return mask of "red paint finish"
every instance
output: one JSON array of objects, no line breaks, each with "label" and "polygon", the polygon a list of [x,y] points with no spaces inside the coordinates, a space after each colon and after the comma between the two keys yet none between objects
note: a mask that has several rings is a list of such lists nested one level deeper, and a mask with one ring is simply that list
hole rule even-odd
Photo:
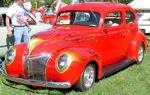
[{"label": "red paint finish", "polygon": [[[109,3],[85,3],[81,4],[76,4],[64,7],[60,9],[57,15],[60,13],[67,11],[84,11],[88,12],[90,11],[98,13],[100,16],[99,22],[98,26],[92,27],[93,26],[77,25],[54,25],[53,28],[40,33],[34,36],[31,40],[30,49],[29,47],[30,52],[29,57],[32,56],[36,56],[44,54],[51,54],[51,55],[48,60],[48,62],[43,64],[46,65],[45,72],[45,77],[46,81],[55,82],[70,82],[72,86],[76,83],[85,67],[88,63],[93,62],[94,62],[95,66],[96,66],[98,75],[97,77],[99,80],[102,76],[102,71],[103,66],[106,66],[114,63],[119,61],[125,57],[129,57],[135,59],[136,62],[137,60],[138,54],[138,48],[141,42],[145,45],[145,54],[147,50],[147,45],[146,40],[143,34],[140,32],[138,30],[136,14],[132,8],[128,6],[123,4]],[[22,58],[25,51],[27,52],[27,48],[24,48],[28,45],[23,44],[19,44],[19,45],[12,47],[16,49],[16,55],[14,60],[11,65],[6,65],[6,70],[8,74],[20,74],[22,78],[24,78],[23,65],[23,63]],[[104,26],[106,17],[109,13],[113,13],[115,12],[120,12],[121,14],[121,24],[117,26],[106,27]],[[58,57],[62,54],[66,54],[69,56],[70,60],[70,64],[64,72],[59,72],[56,68],[56,64]],[[133,15],[133,22],[127,24],[126,17],[125,11],[130,11]],[[64,16],[64,19],[60,19],[63,20],[69,20],[68,16]]]},{"label": "red paint finish", "polygon": [[11,75],[18,76],[24,78],[25,78],[23,68],[23,63],[22,65],[23,61],[23,55],[28,52],[26,52],[27,50],[27,45],[24,43],[20,44],[19,46],[17,45],[12,48],[16,51],[14,52],[16,52],[15,57],[12,63],[8,65],[6,63],[5,65],[7,73]]}]

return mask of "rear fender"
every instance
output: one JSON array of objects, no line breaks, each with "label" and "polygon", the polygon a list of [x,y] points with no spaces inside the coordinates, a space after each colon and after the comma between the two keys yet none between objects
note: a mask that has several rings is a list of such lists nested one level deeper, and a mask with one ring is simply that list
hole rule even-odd
[{"label": "rear fender", "polygon": [[139,32],[136,32],[133,38],[132,39],[127,51],[127,56],[132,58],[135,59],[136,62],[138,58],[138,50],[141,43],[143,43],[145,47],[145,54],[147,51],[147,44],[146,39],[143,33]]}]

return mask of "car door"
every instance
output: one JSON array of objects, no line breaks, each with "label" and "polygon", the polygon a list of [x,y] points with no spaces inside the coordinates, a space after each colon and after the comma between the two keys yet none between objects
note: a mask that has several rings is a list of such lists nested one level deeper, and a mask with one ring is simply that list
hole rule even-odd
[{"label": "car door", "polygon": [[100,34],[99,41],[99,45],[101,46],[99,46],[101,53],[101,54],[103,58],[103,66],[111,64],[120,60],[124,57],[125,57],[125,50],[124,45],[125,47],[126,32],[124,30],[125,28],[123,20],[123,13],[121,12],[111,12],[110,14],[109,12],[105,18],[104,23],[104,28],[101,35]]},{"label": "car door", "polygon": [[126,34],[126,44],[125,42],[126,46],[125,44],[126,48],[125,46],[126,50],[128,48],[127,45],[128,47],[131,42],[132,37],[133,38],[136,33],[136,31],[138,31],[137,23],[135,19],[135,16],[133,12],[129,10],[128,10],[126,11],[125,12],[125,21],[126,21],[125,25],[126,31],[125,30]]}]

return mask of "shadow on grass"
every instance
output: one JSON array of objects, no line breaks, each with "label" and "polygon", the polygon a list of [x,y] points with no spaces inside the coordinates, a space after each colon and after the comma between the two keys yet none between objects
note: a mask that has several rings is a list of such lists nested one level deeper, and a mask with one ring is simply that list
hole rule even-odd
[{"label": "shadow on grass", "polygon": [[[50,91],[58,91],[59,95],[61,94],[62,95],[67,95],[65,94],[69,93],[75,89],[73,87],[64,89],[54,88],[40,87],[35,87],[27,85],[25,85],[8,80],[5,80],[7,81],[2,81],[3,84],[12,88],[20,90],[27,92],[28,92],[36,94],[43,94],[52,95],[52,92]],[[22,85],[27,87],[28,88],[17,87],[17,85]],[[45,92],[40,92],[40,90],[49,90]],[[56,95],[57,95],[57,93],[53,93]]]}]

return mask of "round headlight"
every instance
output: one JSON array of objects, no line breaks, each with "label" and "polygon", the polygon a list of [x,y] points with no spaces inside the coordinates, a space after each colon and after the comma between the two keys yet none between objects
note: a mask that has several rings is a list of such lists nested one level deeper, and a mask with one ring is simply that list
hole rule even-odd
[{"label": "round headlight", "polygon": [[13,60],[15,56],[15,53],[13,49],[11,49],[8,51],[7,52],[5,56],[5,58],[6,64],[10,64]]},{"label": "round headlight", "polygon": [[56,62],[56,67],[59,72],[62,72],[68,67],[69,63],[69,59],[68,55],[64,54],[63,54],[59,56]]}]

